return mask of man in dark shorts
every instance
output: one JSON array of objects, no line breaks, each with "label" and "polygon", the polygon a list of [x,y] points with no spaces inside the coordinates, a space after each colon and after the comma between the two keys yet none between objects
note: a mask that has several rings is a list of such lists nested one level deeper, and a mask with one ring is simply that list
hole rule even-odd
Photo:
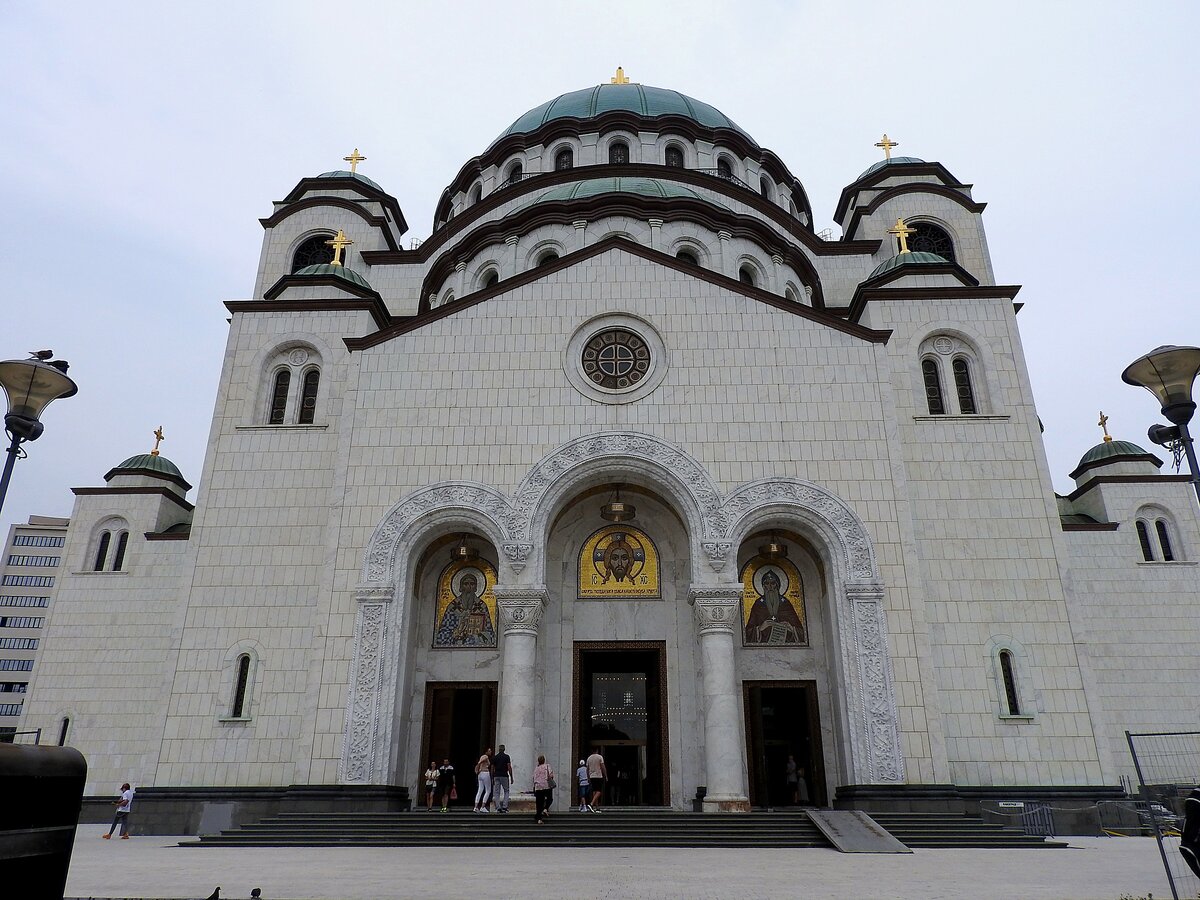
[{"label": "man in dark shorts", "polygon": [[594,813],[600,813],[599,805],[607,776],[606,768],[603,756],[596,750],[587,759],[586,763],[592,796],[589,806]]}]

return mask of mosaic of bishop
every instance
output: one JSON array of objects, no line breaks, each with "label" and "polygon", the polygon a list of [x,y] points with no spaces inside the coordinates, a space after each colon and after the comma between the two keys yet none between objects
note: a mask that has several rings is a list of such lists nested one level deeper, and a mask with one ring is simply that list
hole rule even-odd
[{"label": "mosaic of bishop", "polygon": [[495,569],[486,560],[453,561],[440,576],[433,644],[434,648],[493,648],[497,646],[496,621],[496,603],[493,590],[496,578]]},{"label": "mosaic of bishop", "polygon": [[742,570],[743,596],[743,646],[775,646],[802,645],[807,643],[804,602],[799,572],[788,559],[769,559],[759,556],[750,560]]}]

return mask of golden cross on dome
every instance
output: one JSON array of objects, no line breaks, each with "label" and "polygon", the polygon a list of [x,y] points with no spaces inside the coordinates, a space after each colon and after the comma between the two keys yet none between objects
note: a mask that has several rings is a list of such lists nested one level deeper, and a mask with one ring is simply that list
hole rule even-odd
[{"label": "golden cross on dome", "polygon": [[628,78],[624,75],[623,67],[618,66],[614,77],[610,79],[610,83],[615,84],[629,84],[630,82]]},{"label": "golden cross on dome", "polygon": [[1111,443],[1113,439],[1109,433],[1106,426],[1109,419],[1101,410],[1098,425],[1103,429],[1104,437],[1103,439],[1104,443]]},{"label": "golden cross on dome", "polygon": [[158,450],[160,444],[165,438],[161,424],[153,433],[156,439],[154,447],[152,450],[150,455],[154,456],[158,456],[160,451]]},{"label": "golden cross on dome", "polygon": [[323,242],[327,245],[333,247],[334,251],[334,257],[331,264],[337,266],[343,266],[341,258],[342,251],[355,242],[346,237],[343,231],[339,229],[336,235],[333,239]]},{"label": "golden cross on dome", "polygon": [[900,145],[896,142],[889,139],[888,135],[884,133],[881,140],[873,145],[882,148],[885,153],[885,159],[890,160],[891,153],[891,149]]},{"label": "golden cross on dome", "polygon": [[351,155],[343,157],[344,160],[350,163],[350,170],[351,174],[355,174],[357,164],[367,159],[366,157],[359,154],[358,148],[356,147]]},{"label": "golden cross on dome", "polygon": [[900,245],[899,254],[906,254],[911,252],[907,244],[907,240],[908,236],[916,233],[916,229],[909,228],[901,218],[897,218],[896,223],[892,228],[888,229],[888,233],[898,237]]}]

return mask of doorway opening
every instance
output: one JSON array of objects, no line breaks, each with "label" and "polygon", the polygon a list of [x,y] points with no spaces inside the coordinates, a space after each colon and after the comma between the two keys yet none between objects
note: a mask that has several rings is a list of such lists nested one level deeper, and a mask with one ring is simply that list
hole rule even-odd
[{"label": "doorway opening", "polygon": [[[768,808],[800,805],[827,806],[816,683],[812,681],[746,681],[744,685],[750,800],[753,806]],[[795,760],[797,780],[793,783],[789,782],[789,757]]]},{"label": "doorway opening", "polygon": [[[422,748],[417,782],[424,791],[424,781],[419,777],[431,760],[440,765],[448,757],[455,768],[455,783],[458,799],[450,805],[471,805],[475,797],[477,784],[474,766],[485,749],[495,746],[497,682],[430,682],[426,684]],[[423,796],[413,802],[424,802]]]},{"label": "doorway opening", "polygon": [[664,642],[577,642],[574,646],[574,708],[573,745],[580,754],[573,763],[597,751],[604,757],[608,775],[602,802],[608,806],[665,806],[670,798],[666,709],[666,666]]}]

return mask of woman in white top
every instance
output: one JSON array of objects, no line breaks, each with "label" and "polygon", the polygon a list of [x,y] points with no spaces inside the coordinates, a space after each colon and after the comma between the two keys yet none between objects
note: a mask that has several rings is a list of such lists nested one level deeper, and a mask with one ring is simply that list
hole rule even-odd
[{"label": "woman in white top", "polygon": [[438,767],[435,761],[431,761],[428,768],[423,775],[425,786],[427,805],[427,811],[431,812],[436,792],[439,775]]}]

